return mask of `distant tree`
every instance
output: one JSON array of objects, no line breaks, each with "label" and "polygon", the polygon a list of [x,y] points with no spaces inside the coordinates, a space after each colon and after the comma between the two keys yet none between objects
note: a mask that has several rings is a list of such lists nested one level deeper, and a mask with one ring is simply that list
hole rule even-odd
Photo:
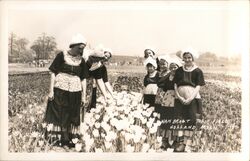
[{"label": "distant tree", "polygon": [[216,61],[218,60],[218,58],[214,53],[208,52],[204,52],[206,53],[202,53],[199,57],[199,60],[203,60]]},{"label": "distant tree", "polygon": [[27,50],[26,47],[28,45],[29,41],[25,38],[18,38],[17,35],[12,32],[9,37],[9,42],[8,46],[9,46],[8,54],[9,58],[9,62],[21,62],[26,61],[21,58],[23,58],[23,54],[25,54]]},{"label": "distant tree", "polygon": [[29,42],[28,40],[24,38],[21,38],[16,41],[17,47],[17,53],[19,57],[24,53],[25,53],[27,49],[26,48],[26,47]]},{"label": "distant tree", "polygon": [[57,49],[57,45],[55,41],[55,38],[51,36],[48,36],[44,33],[41,34],[43,35],[37,38],[39,39],[35,40],[35,41],[31,47],[31,49],[33,49],[36,53],[36,58],[37,60],[42,59],[48,59],[51,54]]},{"label": "distant tree", "polygon": [[31,49],[30,50],[26,50],[23,54],[20,55],[20,60],[23,62],[32,62],[34,60],[35,56],[35,51]]},{"label": "distant tree", "polygon": [[16,48],[16,43],[15,43],[17,38],[16,34],[15,34],[12,32],[9,37],[9,45],[8,43],[9,49],[9,56],[14,56],[14,53],[16,52],[14,52]]}]

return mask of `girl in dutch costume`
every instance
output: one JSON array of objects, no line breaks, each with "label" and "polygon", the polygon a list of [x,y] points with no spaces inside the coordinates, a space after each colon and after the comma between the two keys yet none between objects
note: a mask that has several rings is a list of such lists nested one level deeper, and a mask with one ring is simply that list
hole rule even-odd
[{"label": "girl in dutch costume", "polygon": [[107,68],[105,64],[107,63],[112,56],[112,52],[111,49],[101,47],[97,47],[97,48],[89,57],[86,63],[88,67],[90,76],[93,80],[93,86],[92,90],[91,95],[89,106],[87,110],[88,113],[91,109],[96,108],[97,92],[97,86],[98,86],[101,92],[104,97],[105,101],[107,101],[108,95],[109,93],[112,99],[113,97],[114,99],[113,93],[113,89],[110,83],[109,84]]},{"label": "girl in dutch costume", "polygon": [[159,79],[159,74],[156,69],[157,69],[157,65],[156,60],[151,57],[149,57],[145,60],[144,65],[146,66],[147,70],[147,74],[144,78],[144,82],[143,101],[144,104],[149,104],[149,108],[150,106],[154,106],[155,108],[155,99],[158,87],[157,88],[157,84]]},{"label": "girl in dutch costume", "polygon": [[50,142],[59,143],[55,145],[63,146],[65,145],[70,146],[75,145],[70,141],[74,138],[79,137],[80,131],[79,130],[80,123],[80,119],[81,105],[86,102],[86,78],[88,78],[88,71],[87,66],[82,56],[83,55],[83,51],[86,45],[86,40],[82,35],[78,34],[73,37],[70,46],[70,50],[61,52],[57,54],[49,69],[51,73],[51,83],[48,103],[44,121],[48,124],[46,132],[46,138],[50,140]]},{"label": "girl in dutch costume", "polygon": [[[163,150],[167,150],[168,148],[172,148],[174,145],[175,138],[174,137],[174,130],[172,126],[172,121],[176,118],[176,114],[174,105],[175,99],[174,83],[173,81],[176,69],[178,68],[180,64],[180,60],[172,58],[168,57],[170,58],[161,58],[159,62],[160,68],[160,78],[157,85],[158,85],[158,90],[156,96],[155,102],[156,106],[156,111],[161,114],[160,115],[160,119],[162,123],[158,131],[158,135],[162,137],[162,143],[161,147]],[[169,68],[167,61],[170,62]]]},{"label": "girl in dutch costume", "polygon": [[174,151],[179,152],[184,152],[186,147],[190,151],[189,147],[192,143],[193,130],[194,131],[196,127],[197,115],[197,113],[200,113],[201,109],[201,97],[199,91],[201,87],[201,86],[205,85],[205,83],[203,73],[201,69],[194,63],[195,51],[191,49],[190,49],[183,51],[181,56],[184,62],[184,65],[176,70],[175,77],[174,76],[175,89],[176,95],[177,97],[175,105],[177,109],[179,118],[183,121],[181,125],[182,125],[182,127],[179,132],[179,144]]}]

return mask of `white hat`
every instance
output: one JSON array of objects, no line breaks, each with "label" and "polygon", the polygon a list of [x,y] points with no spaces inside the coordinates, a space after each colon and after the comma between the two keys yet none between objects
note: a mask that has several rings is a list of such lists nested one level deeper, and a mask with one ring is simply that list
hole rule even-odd
[{"label": "white hat", "polygon": [[112,55],[112,50],[109,48],[105,48],[104,51],[107,52],[111,53]]},{"label": "white hat", "polygon": [[144,64],[144,66],[147,66],[147,64],[152,64],[156,69],[157,67],[157,63],[155,59],[151,57],[147,57],[149,58],[145,59]]},{"label": "white hat", "polygon": [[146,46],[144,49],[144,54],[146,50],[151,50],[155,56],[156,54],[156,49],[154,47],[150,46]]},{"label": "white hat", "polygon": [[174,55],[170,57],[168,61],[169,65],[172,63],[174,63],[178,65],[179,67],[183,65],[183,62],[178,56],[174,56]]},{"label": "white hat", "polygon": [[194,59],[198,57],[198,52],[194,49],[191,47],[189,47],[183,50],[181,50],[181,55],[180,55],[183,60],[183,54],[187,52],[191,53]]},{"label": "white hat", "polygon": [[174,54],[167,54],[159,56],[158,57],[159,60],[163,59],[167,61],[169,65],[172,63],[174,63],[178,65],[178,66],[182,66],[182,62],[183,62],[181,58]]},{"label": "white hat", "polygon": [[94,50],[97,51],[102,51],[103,53],[104,49],[104,48],[103,44],[99,43],[101,44],[99,44],[96,46],[95,46]]},{"label": "white hat", "polygon": [[87,42],[87,41],[84,37],[84,36],[78,33],[79,34],[74,35],[72,38],[71,42],[69,46],[70,48],[74,45],[79,44],[85,44],[86,46]]}]

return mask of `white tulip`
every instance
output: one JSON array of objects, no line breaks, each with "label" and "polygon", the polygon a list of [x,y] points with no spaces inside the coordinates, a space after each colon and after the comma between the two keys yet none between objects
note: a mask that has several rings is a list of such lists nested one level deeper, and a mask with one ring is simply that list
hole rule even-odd
[{"label": "white tulip", "polygon": [[143,109],[142,114],[144,116],[148,115],[147,114],[147,111],[144,111]]},{"label": "white tulip", "polygon": [[147,137],[144,133],[142,136],[142,140],[146,140]]},{"label": "white tulip", "polygon": [[158,113],[154,112],[153,113],[153,117],[157,117]]},{"label": "white tulip", "polygon": [[95,151],[97,153],[102,153],[104,151],[100,148],[96,148]]},{"label": "white tulip", "polygon": [[88,125],[85,123],[81,123],[80,126],[80,133],[83,134],[89,129]]},{"label": "white tulip", "polygon": [[91,119],[89,123],[88,124],[91,128],[94,124],[95,123],[94,120]]},{"label": "white tulip", "polygon": [[23,115],[19,114],[18,113],[18,118],[21,119],[23,118]]},{"label": "white tulip", "polygon": [[121,131],[121,135],[125,136],[126,132],[125,131]]},{"label": "white tulip", "polygon": [[156,127],[158,126],[153,126],[153,127],[149,129],[149,131],[151,134],[156,133],[158,128]]},{"label": "white tulip", "polygon": [[47,125],[47,131],[51,131],[53,128],[53,123],[52,125],[51,123]]},{"label": "white tulip", "polygon": [[48,125],[46,123],[42,123],[42,127],[44,128]]},{"label": "white tulip", "polygon": [[141,120],[142,124],[146,124],[147,122],[148,121],[144,118],[142,119]]},{"label": "white tulip", "polygon": [[126,152],[129,152],[130,153],[134,152],[134,147],[130,145],[127,145],[126,148]]},{"label": "white tulip", "polygon": [[148,151],[150,147],[150,145],[145,143],[144,143],[142,147],[142,152],[148,152]]},{"label": "white tulip", "polygon": [[143,109],[147,109],[149,106],[149,104],[145,104],[144,106],[143,104]]},{"label": "white tulip", "polygon": [[107,132],[110,131],[111,127],[111,126],[107,124],[107,125],[104,130]]},{"label": "white tulip", "polygon": [[81,143],[77,143],[75,146],[75,148],[77,152],[81,151],[82,147],[82,144]]},{"label": "white tulip", "polygon": [[104,138],[105,138],[106,134],[102,133],[101,132],[101,137]]},{"label": "white tulip", "polygon": [[153,149],[149,149],[148,152],[151,153],[155,153],[155,150]]},{"label": "white tulip", "polygon": [[74,138],[73,140],[72,138],[72,141],[75,145],[78,141],[78,138]]},{"label": "white tulip", "polygon": [[44,141],[43,140],[39,140],[41,141],[38,141],[38,144],[41,148],[44,144]]},{"label": "white tulip", "polygon": [[97,122],[96,121],[95,126],[98,130],[100,128],[100,124],[101,123]]},{"label": "white tulip", "polygon": [[160,126],[162,122],[158,120],[156,123],[156,126]]},{"label": "white tulip", "polygon": [[100,117],[100,115],[98,114],[97,115],[96,113],[95,118],[97,121]]},{"label": "white tulip", "polygon": [[162,142],[162,137],[158,136],[157,137],[157,142]]},{"label": "white tulip", "polygon": [[135,144],[136,143],[140,142],[141,137],[137,135],[135,135],[134,140]]},{"label": "white tulip", "polygon": [[90,111],[90,115],[92,113],[95,113],[95,109],[93,107]]},{"label": "white tulip", "polygon": [[104,107],[102,106],[97,106],[95,110],[95,113],[100,113],[101,109]]},{"label": "white tulip", "polygon": [[125,136],[126,143],[127,142],[129,142],[132,137],[130,133],[126,133]]},{"label": "white tulip", "polygon": [[168,148],[167,151],[167,153],[173,153],[174,151],[174,149]]},{"label": "white tulip", "polygon": [[94,129],[93,132],[92,132],[94,137],[99,137],[99,131],[96,129]]},{"label": "white tulip", "polygon": [[146,124],[148,128],[151,128],[153,123],[151,122],[147,122]]},{"label": "white tulip", "polygon": [[155,119],[151,117],[150,119],[149,117],[149,122],[153,123],[155,120]]},{"label": "white tulip", "polygon": [[130,111],[128,110],[130,109],[125,109],[124,112],[124,114],[128,115]]},{"label": "white tulip", "polygon": [[86,145],[87,145],[91,146],[94,142],[94,139],[90,138],[89,140],[84,140],[86,141]]},{"label": "white tulip", "polygon": [[138,103],[137,101],[132,101],[131,106],[132,106],[136,107]]},{"label": "white tulip", "polygon": [[115,126],[118,132],[119,131],[123,129],[123,124],[119,121]]},{"label": "white tulip", "polygon": [[108,141],[105,141],[105,146],[108,150],[112,145],[112,143]]},{"label": "white tulip", "polygon": [[86,152],[89,152],[91,147],[91,145],[86,144],[85,148]]},{"label": "white tulip", "polygon": [[33,132],[31,133],[31,137],[37,138],[36,137],[40,134],[38,132]]},{"label": "white tulip", "polygon": [[103,117],[103,121],[105,122],[108,122],[110,118],[106,115]]}]

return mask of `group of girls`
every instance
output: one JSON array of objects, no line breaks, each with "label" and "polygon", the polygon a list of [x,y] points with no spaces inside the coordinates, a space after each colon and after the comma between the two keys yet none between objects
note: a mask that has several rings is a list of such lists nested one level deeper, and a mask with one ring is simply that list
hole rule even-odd
[{"label": "group of girls", "polygon": [[[75,145],[71,142],[73,138],[79,138],[82,107],[87,107],[87,112],[96,107],[96,91],[98,86],[105,99],[109,96],[114,99],[112,87],[108,80],[107,68],[105,64],[111,57],[111,49],[101,48],[94,50],[85,60],[83,53],[87,43],[86,39],[82,35],[78,34],[73,37],[68,49],[57,54],[49,68],[51,75],[51,82],[49,92],[49,97],[44,120],[47,125],[45,136],[50,142],[60,146],[65,145],[71,147]],[[161,58],[155,58],[155,53],[149,49],[145,49],[145,65],[147,69],[147,74],[144,79],[144,103],[155,107],[155,112],[160,113],[160,117],[162,124],[159,130],[159,135],[163,137],[162,149],[174,147],[175,152],[181,152],[185,151],[185,147],[191,145],[192,136],[198,114],[201,116],[201,98],[199,92],[201,86],[205,85],[203,74],[202,70],[194,64],[194,56],[192,52],[187,51],[183,52],[181,57],[184,62],[182,66],[178,61]],[[91,95],[91,100],[89,104],[86,103],[86,79],[93,78],[93,89]],[[182,128],[173,128],[174,122],[178,122],[178,127],[180,124]]]},{"label": "group of girls", "polygon": [[146,49],[144,52],[144,57],[145,59],[144,64],[147,70],[147,74],[144,78],[144,104],[155,107],[155,112],[160,113],[160,119],[162,123],[158,131],[158,135],[162,137],[162,142],[161,149],[166,150],[169,148],[173,148],[175,152],[184,152],[189,150],[192,143],[192,139],[193,133],[196,128],[196,123],[197,119],[201,119],[202,113],[201,97],[199,91],[201,86],[205,85],[204,77],[202,71],[194,62],[194,51],[190,50],[183,51],[180,58],[176,57],[173,58],[169,57],[155,57],[154,51],[150,49]]}]

